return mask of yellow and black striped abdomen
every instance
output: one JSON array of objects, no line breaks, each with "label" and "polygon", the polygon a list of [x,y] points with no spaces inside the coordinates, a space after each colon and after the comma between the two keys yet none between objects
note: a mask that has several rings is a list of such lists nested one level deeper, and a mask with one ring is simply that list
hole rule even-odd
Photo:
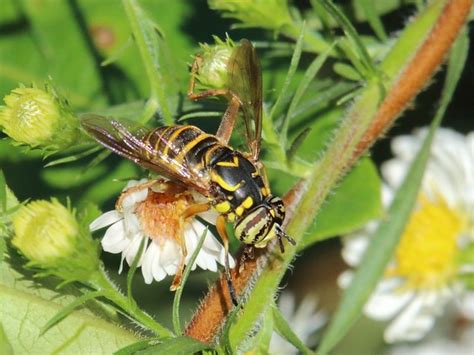
[{"label": "yellow and black striped abdomen", "polygon": [[208,178],[208,169],[203,163],[205,155],[212,146],[222,146],[216,136],[205,133],[197,127],[189,125],[181,126],[177,125],[175,126],[165,126],[157,128],[150,132],[145,139],[148,144],[154,148],[154,154],[158,156],[174,163],[174,165],[182,167],[188,170],[198,177],[204,179]]},{"label": "yellow and black striped abdomen", "polygon": [[239,152],[226,145],[221,144],[217,137],[205,133],[196,127],[190,126],[168,126],[160,127],[150,132],[146,138],[147,143],[154,148],[156,154],[169,160],[187,169],[200,178],[208,180],[210,185],[209,195],[216,210],[227,217],[230,222],[234,222],[239,219],[250,209],[261,204],[270,193],[266,187],[255,166]]}]

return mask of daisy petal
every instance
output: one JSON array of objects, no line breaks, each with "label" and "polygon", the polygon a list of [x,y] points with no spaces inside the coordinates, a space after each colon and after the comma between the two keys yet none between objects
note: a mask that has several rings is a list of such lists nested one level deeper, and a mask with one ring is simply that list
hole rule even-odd
[{"label": "daisy petal", "polygon": [[124,209],[128,209],[133,208],[136,204],[145,200],[148,194],[148,190],[149,189],[145,188],[140,190],[132,192],[125,197],[122,201],[122,208]]},{"label": "daisy petal", "polygon": [[398,280],[391,278],[393,279],[386,279],[381,281],[369,299],[364,308],[364,313],[369,317],[376,320],[384,321],[393,318],[414,296],[414,291],[398,292],[396,291],[400,284]]},{"label": "daisy petal", "polygon": [[437,304],[434,304],[433,299],[427,299],[422,295],[417,295],[408,305],[390,324],[385,331],[384,335],[384,339],[389,343],[400,341],[415,341],[421,339],[430,330],[434,323],[435,319],[435,314],[432,309]]},{"label": "daisy petal", "polygon": [[150,244],[146,250],[141,269],[142,269],[142,274],[144,278],[144,280],[146,284],[150,284],[153,280],[153,275],[152,271],[155,254],[158,250],[158,248],[154,243],[150,243]]},{"label": "daisy petal", "polygon": [[127,237],[124,231],[123,221],[119,221],[114,224],[108,228],[101,242],[103,249],[108,252],[113,253],[119,253],[126,249],[131,241]]},{"label": "daisy petal", "polygon": [[100,216],[93,221],[89,226],[90,231],[92,232],[110,225],[115,223],[121,219],[122,219],[122,215],[117,211],[116,210],[112,210],[105,213]]},{"label": "daisy petal", "polygon": [[[145,237],[140,234],[135,234],[126,250],[124,250],[123,254],[124,254],[128,264],[131,265],[136,257],[139,250],[142,242]],[[137,266],[141,266],[145,253],[146,248],[147,250],[147,245],[145,244],[141,257],[137,265]]]},{"label": "daisy petal", "polygon": [[160,260],[162,252],[162,249],[158,246],[156,245],[154,246],[155,250],[154,256],[152,260],[152,271],[153,277],[156,281],[160,281],[164,279],[167,275],[161,264]]},{"label": "daisy petal", "polygon": [[176,274],[179,265],[181,260],[182,254],[181,249],[175,241],[171,239],[166,239],[161,247],[161,255],[160,262],[161,266],[168,275],[172,275]]},{"label": "daisy petal", "polygon": [[337,279],[337,283],[339,287],[344,289],[348,287],[352,281],[354,274],[351,270],[347,270],[345,271],[344,271],[339,275]]}]

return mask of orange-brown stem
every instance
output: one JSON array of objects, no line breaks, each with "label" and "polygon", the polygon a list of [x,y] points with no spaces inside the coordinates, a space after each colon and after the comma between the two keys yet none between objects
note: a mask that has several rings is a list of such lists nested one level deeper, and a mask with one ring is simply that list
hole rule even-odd
[{"label": "orange-brown stem", "polygon": [[404,69],[399,78],[385,98],[380,107],[371,125],[359,143],[354,154],[354,161],[380,137],[391,127],[393,123],[414,98],[420,90],[424,87],[438,67],[442,64],[453,42],[465,21],[474,2],[473,0],[451,0],[446,5],[440,17],[425,41],[420,47],[414,57]]}]

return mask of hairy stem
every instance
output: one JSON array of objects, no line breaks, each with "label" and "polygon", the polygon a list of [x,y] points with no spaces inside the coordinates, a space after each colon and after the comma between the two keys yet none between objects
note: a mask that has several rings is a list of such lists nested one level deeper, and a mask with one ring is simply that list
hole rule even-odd
[{"label": "hairy stem", "polygon": [[379,109],[373,122],[358,145],[353,157],[356,159],[382,135],[386,131],[409,104],[420,90],[422,90],[435,70],[443,63],[446,54],[454,41],[459,30],[465,21],[473,2],[472,0],[460,0],[456,1],[449,1],[444,8],[438,22],[413,58],[406,67],[391,91],[388,93]]}]

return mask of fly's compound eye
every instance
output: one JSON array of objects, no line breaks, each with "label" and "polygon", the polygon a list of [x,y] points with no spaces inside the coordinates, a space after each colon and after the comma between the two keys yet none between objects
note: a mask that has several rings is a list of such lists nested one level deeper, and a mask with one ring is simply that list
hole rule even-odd
[{"label": "fly's compound eye", "polygon": [[274,218],[272,215],[271,211],[266,205],[261,205],[247,212],[237,223],[234,230],[237,238],[246,244],[253,245],[257,247],[264,247],[267,243],[274,235]]},{"label": "fly's compound eye", "polygon": [[274,216],[275,222],[280,225],[282,224],[285,218],[285,207],[283,201],[280,197],[271,197],[268,202],[273,212]]}]

